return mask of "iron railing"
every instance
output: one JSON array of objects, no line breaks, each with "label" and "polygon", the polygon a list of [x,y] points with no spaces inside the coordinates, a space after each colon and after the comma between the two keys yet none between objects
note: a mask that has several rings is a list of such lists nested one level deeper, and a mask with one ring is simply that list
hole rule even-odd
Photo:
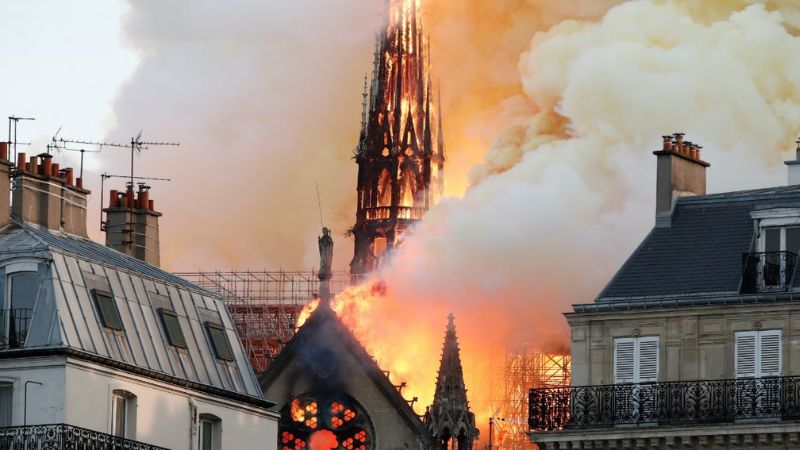
[{"label": "iron railing", "polygon": [[760,419],[795,420],[800,418],[800,377],[772,377],[768,378],[703,381],[692,381],[576,387],[531,389],[529,400],[529,424],[531,431],[550,431],[575,428],[649,424],[672,425],[727,423],[743,420]]},{"label": "iron railing", "polygon": [[0,428],[0,450],[166,450],[167,449],[83,428],[62,424],[53,424],[51,425],[37,425]]},{"label": "iron railing", "polygon": [[32,309],[10,309],[6,310],[0,310],[0,350],[20,348],[24,346],[27,338],[32,316]]},{"label": "iron railing", "polygon": [[784,292],[790,289],[793,283],[797,261],[797,253],[785,252],[778,252],[745,253],[743,257],[742,270],[742,293],[751,294],[767,292]]}]

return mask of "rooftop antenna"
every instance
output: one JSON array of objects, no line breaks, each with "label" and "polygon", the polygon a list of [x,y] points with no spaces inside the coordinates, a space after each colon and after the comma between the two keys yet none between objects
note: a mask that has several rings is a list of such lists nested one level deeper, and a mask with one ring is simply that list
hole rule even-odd
[{"label": "rooftop antenna", "polygon": [[[28,117],[18,117],[13,115],[8,117],[9,122],[8,129],[8,142],[13,144],[14,157],[14,161],[16,161],[17,155],[17,130],[19,121],[34,121],[36,118]],[[13,141],[12,138],[12,128],[13,130]],[[31,145],[28,143],[24,145]]]},{"label": "rooftop antenna", "polygon": [[142,149],[150,148],[148,147],[153,146],[180,146],[180,143],[174,142],[157,142],[141,141],[142,130],[141,129],[136,137],[131,139],[130,147],[131,151],[130,181],[131,186],[133,186],[135,177],[134,176],[134,155],[135,151],[139,151],[140,153]]},{"label": "rooftop antenna", "polygon": [[[62,128],[60,127],[51,140],[52,144],[48,145],[48,155],[51,148],[61,150],[77,152],[81,152],[80,171],[80,178],[83,178],[84,156],[85,152],[96,153],[101,152],[103,147],[127,148],[127,145],[122,144],[105,142],[73,139],[66,139],[58,137],[58,135]],[[74,144],[82,146],[80,149],[70,148],[66,144]],[[86,150],[83,146],[93,146],[98,148],[95,150]]]},{"label": "rooftop antenna", "polygon": [[[103,173],[101,176],[101,198],[100,203],[101,231],[106,231],[106,222],[103,216],[103,211],[105,203],[104,198],[105,189],[104,188],[104,183],[106,179],[117,178],[131,179],[131,190],[133,187],[133,180],[160,181],[170,182],[171,178],[145,177],[132,177],[129,175],[124,175]],[[139,186],[146,187],[145,183],[141,182]]]},{"label": "rooftop antenna", "polygon": [[322,211],[321,200],[318,181],[316,184],[316,190],[318,203],[320,218],[320,224],[323,228],[324,226],[323,214]]}]

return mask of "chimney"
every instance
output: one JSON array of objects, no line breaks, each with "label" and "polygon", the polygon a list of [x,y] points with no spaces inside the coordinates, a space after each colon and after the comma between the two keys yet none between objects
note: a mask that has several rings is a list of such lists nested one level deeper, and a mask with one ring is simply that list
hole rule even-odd
[{"label": "chimney", "polygon": [[701,160],[701,147],[688,141],[684,141],[684,133],[676,133],[670,136],[663,136],[663,148],[652,153],[657,156],[657,188],[656,211],[656,227],[670,227],[672,214],[675,203],[680,197],[694,195],[704,195],[706,191],[706,168],[711,166],[706,162]]},{"label": "chimney", "polygon": [[159,232],[158,219],[162,214],[154,210],[154,202],[149,197],[149,186],[140,183],[136,194],[132,184],[128,184],[125,192],[111,190],[108,207],[103,210],[106,214],[104,229],[106,233],[106,246],[155,266],[160,266],[159,239]]},{"label": "chimney", "polygon": [[10,198],[11,194],[10,187],[10,175],[13,164],[9,159],[9,150],[10,146],[8,142],[0,142],[0,227],[6,226],[10,220]]},{"label": "chimney", "polygon": [[795,185],[800,185],[800,138],[796,142],[797,146],[795,160],[786,161],[785,163],[788,168],[788,185],[792,186]]},{"label": "chimney", "polygon": [[[12,175],[13,179],[11,210],[11,216],[22,222],[37,224],[50,230],[59,231],[84,237],[88,237],[86,222],[87,218],[87,202],[90,191],[82,188],[82,180],[79,179],[77,185],[73,182],[72,168],[58,170],[59,165],[52,162],[53,155],[43,154],[32,156],[26,163],[26,153],[19,152],[17,166]],[[2,148],[0,148],[0,156],[2,156]]]}]

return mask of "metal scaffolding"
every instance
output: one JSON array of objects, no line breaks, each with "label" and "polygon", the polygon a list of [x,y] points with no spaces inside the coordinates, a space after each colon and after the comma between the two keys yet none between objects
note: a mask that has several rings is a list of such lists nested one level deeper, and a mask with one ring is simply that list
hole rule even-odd
[{"label": "metal scaffolding", "polygon": [[[319,287],[319,279],[316,271],[248,271],[232,272],[214,271],[210,272],[184,272],[175,274],[222,296],[232,316],[243,344],[254,369],[258,373],[264,371],[294,334],[298,317],[302,310],[317,294]],[[351,279],[348,272],[334,272],[331,284],[333,295],[339,293],[350,285]]]},{"label": "metal scaffolding", "polygon": [[530,442],[527,432],[529,390],[533,388],[568,386],[570,382],[571,357],[568,351],[544,351],[534,346],[527,346],[508,352],[505,357],[505,363],[502,375],[502,386],[498,403],[499,408],[494,421],[496,440],[492,447],[493,449],[514,450],[529,450],[538,448]]}]

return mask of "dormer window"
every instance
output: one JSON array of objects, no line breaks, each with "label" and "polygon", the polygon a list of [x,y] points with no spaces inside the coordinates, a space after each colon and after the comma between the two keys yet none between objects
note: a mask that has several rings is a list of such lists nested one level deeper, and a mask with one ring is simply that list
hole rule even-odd
[{"label": "dormer window", "polygon": [[124,331],[124,328],[121,317],[114,298],[112,294],[97,290],[92,290],[98,312],[103,326],[106,328],[117,331]]},{"label": "dormer window", "polygon": [[205,326],[207,334],[217,358],[226,361],[234,361],[234,354],[226,335],[225,329],[221,325],[209,322],[205,322]]},{"label": "dormer window", "polygon": [[38,274],[36,270],[36,264],[24,263],[22,264],[12,264],[6,268],[7,277],[6,300],[2,310],[2,323],[0,323],[0,347],[5,348],[21,348],[25,346],[32,319],[40,284]]},{"label": "dormer window", "polygon": [[755,242],[755,251],[744,255],[743,264],[743,278],[742,293],[777,292],[789,290],[793,283],[796,268],[800,251],[800,209],[788,208],[778,208],[769,210],[755,211],[751,215],[757,222],[757,234]]}]

